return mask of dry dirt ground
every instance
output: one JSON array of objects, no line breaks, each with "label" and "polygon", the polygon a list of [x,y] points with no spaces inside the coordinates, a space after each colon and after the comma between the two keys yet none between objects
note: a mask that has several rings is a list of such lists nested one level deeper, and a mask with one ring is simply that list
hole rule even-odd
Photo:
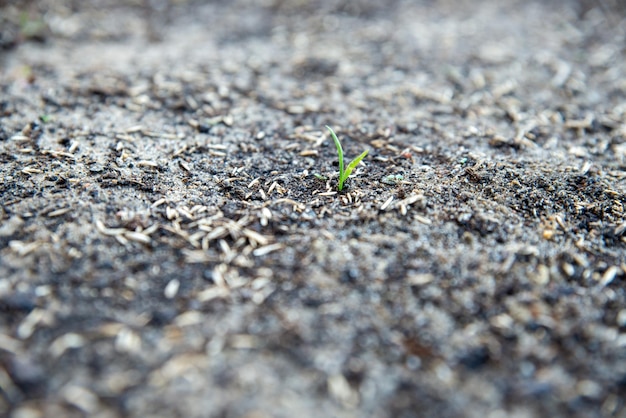
[{"label": "dry dirt ground", "polygon": [[[439,417],[626,416],[626,24],[624,6],[616,1],[389,1],[290,0],[180,1],[3,1],[0,11],[0,415],[14,417]],[[371,150],[341,193],[336,192],[337,154],[323,125],[336,129],[348,158]]]}]

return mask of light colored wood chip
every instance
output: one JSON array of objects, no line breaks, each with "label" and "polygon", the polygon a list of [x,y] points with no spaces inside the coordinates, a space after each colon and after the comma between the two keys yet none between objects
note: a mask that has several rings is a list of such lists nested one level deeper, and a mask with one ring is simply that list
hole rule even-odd
[{"label": "light colored wood chip", "polygon": [[259,344],[258,338],[253,335],[238,334],[230,336],[230,347],[237,349],[251,349],[256,348]]},{"label": "light colored wood chip", "polygon": [[402,201],[404,205],[410,205],[415,203],[420,200],[424,198],[424,195],[422,194],[416,194],[418,195],[413,195],[407,198]]},{"label": "light colored wood chip", "polygon": [[283,245],[279,243],[269,245],[258,248],[253,251],[253,255],[257,257],[266,255],[272,252],[279,250],[283,248]]},{"label": "light colored wood chip", "polygon": [[23,348],[21,342],[21,341],[15,339],[9,336],[4,334],[0,334],[0,350],[2,350],[14,354],[20,353]]},{"label": "light colored wood chip", "polygon": [[215,299],[221,298],[221,299],[229,297],[230,292],[227,288],[219,286],[214,286],[203,290],[196,295],[196,299],[201,302],[208,302]]},{"label": "light colored wood chip", "polygon": [[30,243],[26,243],[17,240],[9,241],[9,248],[14,251],[20,256],[25,256],[32,252],[38,248],[41,247],[42,243],[38,241],[35,241]]},{"label": "light colored wood chip", "polygon": [[198,264],[210,262],[215,261],[215,257],[207,253],[208,246],[207,244],[205,248],[204,240],[202,246],[202,250],[193,250],[183,249],[183,255],[184,253],[186,263],[193,264]]},{"label": "light colored wood chip", "polygon": [[183,313],[175,318],[173,322],[176,326],[181,327],[191,326],[202,323],[205,319],[203,314],[200,312],[195,310],[191,310]]},{"label": "light colored wood chip", "polygon": [[601,277],[599,284],[601,287],[605,287],[612,283],[615,278],[617,274],[621,272],[621,269],[617,266],[610,266],[604,273]]},{"label": "light colored wood chip", "polygon": [[292,199],[286,198],[281,198],[268,202],[267,201],[264,205],[272,204],[270,205],[285,203],[291,204],[294,208],[294,210],[296,209],[301,211],[305,209],[306,207],[305,205]]},{"label": "light colored wood chip", "polygon": [[120,352],[133,353],[138,353],[141,349],[141,338],[139,334],[127,327],[123,327],[119,332],[116,337],[114,345],[116,350]]},{"label": "light colored wood chip", "polygon": [[159,165],[155,162],[147,160],[141,160],[137,162],[137,164],[138,166],[145,167],[157,168]]},{"label": "light colored wood chip", "polygon": [[122,233],[127,232],[127,230],[123,228],[107,228],[102,221],[98,220],[97,219],[95,223],[96,225],[96,230],[97,230],[104,235],[110,236],[114,236],[124,234]]},{"label": "light colored wood chip", "polygon": [[123,235],[115,235],[114,237],[121,245],[126,246],[130,243],[129,242]]},{"label": "light colored wood chip", "polygon": [[247,185],[247,188],[251,188],[256,185],[260,182],[260,177],[258,177],[253,180]]},{"label": "light colored wood chip", "polygon": [[91,415],[98,409],[99,405],[98,397],[92,392],[82,387],[75,385],[70,385],[63,388],[61,395],[63,399],[67,404],[71,405],[86,414]]},{"label": "light colored wood chip", "polygon": [[615,235],[619,236],[623,234],[626,230],[626,222],[623,222],[622,224],[615,228],[615,232],[614,230]]},{"label": "light colored wood chip", "polygon": [[85,338],[78,334],[74,333],[68,333],[59,337],[52,342],[48,349],[50,353],[53,357],[57,358],[61,356],[69,349],[73,349],[83,347],[86,343]]},{"label": "light colored wood chip", "polygon": [[207,143],[206,148],[210,149],[221,150],[227,150],[227,146],[222,144],[208,144]]},{"label": "light colored wood chip", "polygon": [[151,238],[147,235],[141,232],[131,231],[125,231],[124,233],[124,237],[132,241],[140,243],[147,244],[151,243]]},{"label": "light colored wood chip", "polygon": [[180,287],[180,281],[177,279],[171,279],[167,284],[164,290],[164,296],[168,299],[173,299],[177,294]]},{"label": "light colored wood chip", "polygon": [[141,232],[146,235],[151,235],[159,229],[159,224],[155,223],[144,230]]},{"label": "light colored wood chip", "polygon": [[384,211],[385,210],[389,207],[392,202],[394,198],[395,197],[391,196],[380,206],[380,210]]},{"label": "light colored wood chip", "polygon": [[328,377],[327,384],[328,392],[334,399],[347,407],[355,407],[359,401],[358,393],[352,388],[346,378],[341,373]]},{"label": "light colored wood chip", "polygon": [[126,133],[134,133],[142,131],[145,128],[141,125],[136,125],[130,127],[125,130]]},{"label": "light colored wood chip", "polygon": [[225,237],[228,233],[228,229],[222,226],[219,226],[215,228],[211,230],[211,231],[206,237],[207,240],[210,241],[221,238]]},{"label": "light colored wood chip", "polygon": [[244,229],[242,234],[257,245],[263,246],[268,244],[269,242],[268,238],[250,229]]},{"label": "light colored wood chip", "polygon": [[418,286],[422,286],[430,283],[434,281],[434,276],[431,274],[425,273],[423,274],[414,274],[407,277],[407,283],[411,285]]},{"label": "light colored wood chip", "polygon": [[180,216],[177,210],[168,206],[167,208],[166,206],[166,218],[169,220],[173,220],[179,218]]},{"label": "light colored wood chip", "polygon": [[579,172],[583,175],[587,174],[592,166],[592,163],[589,161],[585,161]]},{"label": "light colored wood chip", "polygon": [[52,211],[47,214],[48,217],[56,217],[61,216],[71,211],[73,209],[68,207],[69,208],[63,208]]},{"label": "light colored wood chip", "polygon": [[582,129],[591,127],[593,120],[593,115],[589,114],[582,120],[569,120],[565,121],[564,125],[566,128],[573,129]]},{"label": "light colored wood chip", "polygon": [[18,326],[16,331],[16,335],[19,339],[24,340],[29,338],[33,334],[39,324],[50,322],[51,318],[49,317],[49,313],[41,309],[34,309],[23,319]]},{"label": "light colored wood chip", "polygon": [[261,216],[267,219],[272,219],[272,213],[267,207],[263,207],[261,210]]},{"label": "light colored wood chip", "polygon": [[33,167],[27,167],[21,170],[21,172],[25,174],[40,174],[44,172],[40,169]]},{"label": "light colored wood chip", "polygon": [[56,158],[63,157],[68,158],[74,160],[76,159],[76,156],[68,152],[62,151],[42,150],[41,153],[43,155],[50,155]]}]

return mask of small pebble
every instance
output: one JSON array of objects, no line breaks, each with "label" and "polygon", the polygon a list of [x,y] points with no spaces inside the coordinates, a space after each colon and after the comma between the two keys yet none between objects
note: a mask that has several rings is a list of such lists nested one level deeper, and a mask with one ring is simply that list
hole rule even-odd
[{"label": "small pebble", "polygon": [[164,290],[164,295],[167,299],[171,299],[175,297],[177,295],[180,285],[180,281],[177,279],[172,279],[166,286]]}]

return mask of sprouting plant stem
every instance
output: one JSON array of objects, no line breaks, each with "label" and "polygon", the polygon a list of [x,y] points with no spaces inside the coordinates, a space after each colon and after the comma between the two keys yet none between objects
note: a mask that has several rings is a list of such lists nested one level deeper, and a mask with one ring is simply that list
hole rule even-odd
[{"label": "sprouting plant stem", "polygon": [[325,127],[329,130],[332,137],[337,150],[339,163],[340,177],[340,183],[339,190],[341,190],[343,185],[341,181],[341,177],[343,176],[344,170],[344,156],[342,146],[334,131],[328,126]]},{"label": "sprouting plant stem", "polygon": [[344,161],[344,155],[343,151],[342,146],[334,131],[328,126],[326,126],[330,133],[332,137],[336,147],[338,155],[339,165],[339,170],[338,191],[342,191],[345,182],[348,178],[356,166],[365,158],[368,153],[368,150],[363,151],[362,153],[348,164],[347,168],[345,168]]}]

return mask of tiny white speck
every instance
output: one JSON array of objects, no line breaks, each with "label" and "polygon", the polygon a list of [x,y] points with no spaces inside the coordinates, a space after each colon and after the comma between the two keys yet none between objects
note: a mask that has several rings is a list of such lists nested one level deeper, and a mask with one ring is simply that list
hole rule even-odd
[{"label": "tiny white speck", "polygon": [[179,289],[180,285],[180,283],[178,279],[172,279],[166,286],[164,290],[164,295],[167,299],[171,299],[175,297]]}]

